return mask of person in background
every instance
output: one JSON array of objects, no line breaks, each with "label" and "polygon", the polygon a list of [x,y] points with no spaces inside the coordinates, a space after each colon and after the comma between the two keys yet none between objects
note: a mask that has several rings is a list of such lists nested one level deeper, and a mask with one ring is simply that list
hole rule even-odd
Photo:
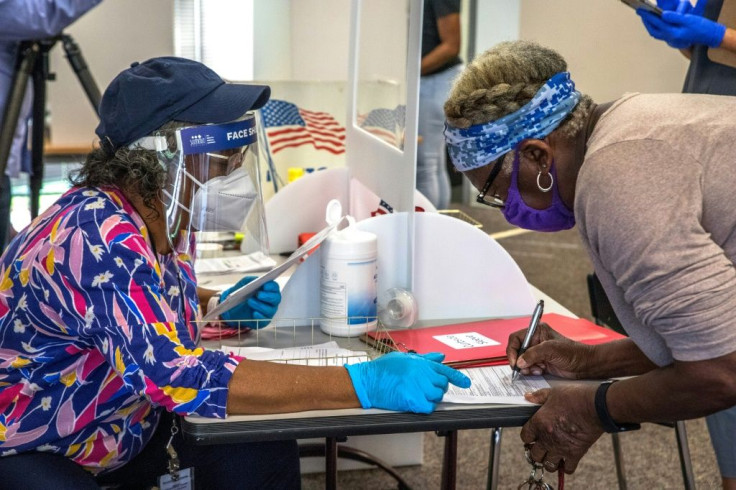
[{"label": "person in background", "polygon": [[438,209],[445,209],[449,206],[451,189],[446,163],[444,139],[442,135],[444,116],[442,107],[450,88],[453,79],[460,73],[462,61],[459,56],[461,43],[460,0],[426,0],[424,4],[420,90],[418,133],[421,139],[418,145],[416,185],[418,190]]},{"label": "person in background", "polygon": [[640,8],[636,11],[641,17],[645,27],[653,38],[664,41],[670,46],[680,50],[690,61],[683,88],[683,93],[698,93],[720,95],[736,95],[736,68],[711,61],[708,56],[708,49],[713,48],[721,48],[736,53],[736,31],[733,26],[725,26],[717,22],[724,0],[698,0],[694,6],[687,0],[658,0],[658,6],[664,11],[661,17]]},{"label": "person in background", "polygon": [[[71,183],[75,185],[17,236],[0,259],[0,469],[4,482],[15,457],[53,455],[96,476],[97,484],[123,484],[126,489],[155,486],[157,477],[166,474],[168,441],[172,441],[183,468],[195,467],[197,488],[227,488],[235,483],[252,488],[298,488],[300,484],[298,449],[295,441],[198,447],[175,435],[177,414],[221,418],[228,414],[256,414],[357,407],[431,413],[451,383],[469,387],[470,379],[441,363],[442,354],[389,354],[372,361],[341,367],[311,367],[252,361],[197,345],[202,310],[218,304],[210,300],[216,292],[198,287],[192,262],[196,250],[194,202],[209,213],[223,193],[214,190],[226,184],[229,195],[236,191],[253,132],[248,132],[246,112],[263,106],[270,94],[269,87],[227,83],[203,64],[182,58],[164,57],[133,64],[110,83],[100,103],[99,147],[92,151]],[[239,320],[272,318],[281,299],[277,284],[270,282],[239,306]],[[209,145],[209,135],[226,150],[214,152]],[[23,475],[23,488],[32,488],[33,475]]]},{"label": "person in background", "polygon": [[[2,119],[8,100],[16,67],[17,50],[20,41],[27,40],[41,39],[58,35],[65,28],[103,0],[0,0],[0,119]],[[8,236],[11,231],[10,214],[12,195],[10,178],[18,176],[21,171],[30,172],[30,156],[27,146],[28,124],[31,118],[32,106],[32,88],[30,79],[19,117],[8,159],[5,173],[0,180],[0,253],[8,243]]]},{"label": "person in background", "polygon": [[550,471],[574,472],[581,458],[602,433],[635,429],[639,423],[683,420],[709,415],[736,405],[736,266],[736,209],[732,198],[736,182],[734,142],[736,131],[736,98],[697,94],[628,94],[602,105],[576,90],[563,57],[531,41],[501,43],[476,58],[458,78],[445,105],[447,145],[453,163],[480,192],[477,201],[501,212],[509,223],[530,230],[552,232],[576,227],[607,295],[629,338],[594,346],[572,342],[542,323],[524,354],[517,356],[525,331],[511,334],[507,351],[509,362],[526,374],[548,373],[570,379],[630,378],[615,382],[563,385],[525,395],[529,401],[543,405],[524,426],[520,434],[533,459]]},{"label": "person in background", "polygon": [[[690,61],[683,88],[683,93],[695,93],[736,96],[736,68],[713,61],[708,57],[708,49],[718,47],[736,53],[736,31],[717,22],[723,5],[723,0],[698,0],[694,6],[687,0],[658,0],[658,6],[665,12],[661,18],[642,9],[638,10],[645,27],[652,37],[665,41],[668,45],[681,51]],[[736,490],[736,446],[733,442],[736,431],[736,407],[706,417],[706,421],[719,466],[724,489]]]}]

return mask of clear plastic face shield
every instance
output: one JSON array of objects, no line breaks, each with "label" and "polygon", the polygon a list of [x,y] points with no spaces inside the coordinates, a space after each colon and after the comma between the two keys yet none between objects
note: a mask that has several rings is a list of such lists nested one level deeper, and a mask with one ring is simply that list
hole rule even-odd
[{"label": "clear plastic face shield", "polygon": [[243,242],[240,248],[244,253],[257,252],[268,253],[267,237],[258,163],[256,124],[254,114],[248,114],[241,119],[232,123],[193,126],[181,128],[174,131],[157,131],[152,138],[159,161],[167,170],[167,178],[163,191],[163,200],[171,248],[180,249],[180,240],[190,241],[193,233],[199,249],[204,249],[204,243],[212,241],[212,245],[237,243],[242,237]]}]

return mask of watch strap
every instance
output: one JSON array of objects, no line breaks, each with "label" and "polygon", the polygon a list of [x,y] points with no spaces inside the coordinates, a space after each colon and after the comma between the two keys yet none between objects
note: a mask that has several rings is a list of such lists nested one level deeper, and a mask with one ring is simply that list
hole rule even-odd
[{"label": "watch strap", "polygon": [[607,392],[610,387],[617,380],[609,380],[600,384],[595,395],[595,406],[596,412],[605,432],[610,433],[614,433],[640,429],[641,425],[637,423],[617,423],[611,416],[608,410],[606,399]]}]

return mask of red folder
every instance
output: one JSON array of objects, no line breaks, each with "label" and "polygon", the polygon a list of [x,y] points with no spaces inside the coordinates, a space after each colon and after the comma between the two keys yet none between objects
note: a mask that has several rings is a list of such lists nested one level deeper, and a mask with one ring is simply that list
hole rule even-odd
[{"label": "red folder", "polygon": [[[509,335],[517,330],[526,329],[529,325],[531,316],[506,319],[495,319],[422,328],[399,330],[381,330],[367,333],[365,340],[372,345],[406,352],[411,350],[422,353],[431,352],[441,352],[446,355],[444,363],[456,367],[507,364],[506,349]],[[567,338],[591,345],[603,343],[626,337],[607,328],[596,325],[588,320],[550,313],[542,316],[542,321]]]}]

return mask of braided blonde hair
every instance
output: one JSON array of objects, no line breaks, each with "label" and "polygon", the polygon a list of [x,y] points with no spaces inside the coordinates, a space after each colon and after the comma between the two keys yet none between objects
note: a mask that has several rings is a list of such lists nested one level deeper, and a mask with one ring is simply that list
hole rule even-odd
[{"label": "braided blonde hair", "polygon": [[[555,51],[533,42],[520,40],[500,43],[474,59],[455,81],[444,109],[448,124],[458,128],[463,128],[492,121],[516,111],[528,102],[545,82],[554,75],[567,70],[567,64],[563,57]],[[583,94],[575,109],[560,125],[556,130],[563,136],[572,137],[579,132],[593,107],[593,100],[588,96]]]}]

